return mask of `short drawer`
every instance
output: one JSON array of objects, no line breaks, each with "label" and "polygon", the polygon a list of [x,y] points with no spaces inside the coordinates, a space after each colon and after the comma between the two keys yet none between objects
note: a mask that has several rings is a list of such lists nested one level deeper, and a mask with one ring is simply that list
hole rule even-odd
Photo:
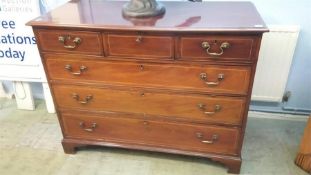
[{"label": "short drawer", "polygon": [[175,120],[187,120],[192,122],[207,123],[212,123],[227,124],[240,125],[245,107],[245,98],[239,97],[210,97],[202,95],[188,95],[158,92],[150,92],[143,90],[126,90],[102,88],[98,88],[68,85],[54,85],[53,87],[54,94],[58,107],[63,108],[79,109],[86,110],[107,111],[142,114],[152,116],[169,118]]},{"label": "short drawer", "polygon": [[238,36],[196,36],[194,37],[181,37],[179,41],[180,57],[182,59],[202,59],[200,60],[209,59],[214,59],[241,60],[250,60],[255,52],[257,39],[256,37]]},{"label": "short drawer", "polygon": [[193,125],[189,124],[162,122],[164,121],[153,121],[116,117],[96,116],[92,116],[61,114],[61,119],[63,123],[65,138],[74,138],[92,140],[114,143],[126,143],[159,147],[202,152],[208,153],[237,154],[238,141],[240,136],[240,130],[236,128],[230,128],[211,126]]},{"label": "short drawer", "polygon": [[251,68],[247,66],[202,66],[179,65],[171,64],[158,64],[121,62],[97,61],[84,59],[70,58],[67,56],[56,55],[58,56],[49,55],[51,56],[45,56],[46,60],[46,65],[49,76],[52,80],[80,81],[97,82],[104,82],[107,84],[121,84],[126,85],[158,87],[163,88],[189,90],[224,93],[239,94],[247,94],[250,78]]},{"label": "short drawer", "polygon": [[116,34],[106,34],[106,50],[107,56],[131,57],[142,59],[159,58],[168,59],[172,59],[174,55],[174,41],[173,37],[169,36],[147,35],[142,35],[138,34],[134,35]]},{"label": "short drawer", "polygon": [[69,53],[86,54],[99,55],[103,55],[103,48],[101,40],[100,33],[96,32],[91,32],[63,30],[39,30],[35,31],[39,45],[42,51],[47,52],[58,52],[62,53],[66,52]]}]

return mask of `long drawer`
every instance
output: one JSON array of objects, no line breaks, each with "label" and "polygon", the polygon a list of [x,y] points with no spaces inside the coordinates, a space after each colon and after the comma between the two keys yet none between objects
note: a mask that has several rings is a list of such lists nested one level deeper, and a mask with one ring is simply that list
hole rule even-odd
[{"label": "long drawer", "polygon": [[231,154],[237,154],[238,141],[240,134],[240,130],[236,128],[230,128],[211,126],[207,126],[186,124],[144,120],[115,117],[75,115],[71,114],[61,114],[61,119],[63,123],[65,138],[75,138],[109,142],[128,143],[161,147],[166,148],[212,153]]},{"label": "long drawer", "polygon": [[49,77],[53,80],[67,80],[94,82],[104,82],[107,84],[115,84],[115,83],[127,85],[148,86],[200,91],[239,94],[247,94],[250,78],[251,68],[246,66],[233,66],[229,67],[223,66],[214,66],[210,65],[204,66],[188,66],[169,64],[134,63],[128,62],[114,62],[95,60],[91,61],[83,57],[79,59],[61,55],[54,56],[52,55],[45,55],[46,61],[46,66],[48,70]]},{"label": "long drawer", "polygon": [[62,85],[54,85],[53,88],[54,94],[58,107],[63,108],[72,108],[85,110],[108,111],[144,114],[154,116],[162,116],[174,119],[188,120],[192,122],[195,121],[199,122],[229,124],[240,125],[245,105],[245,98],[229,97],[210,97],[199,95],[188,95],[168,93],[150,92],[142,90],[121,90],[102,88],[98,88],[82,86]]}]

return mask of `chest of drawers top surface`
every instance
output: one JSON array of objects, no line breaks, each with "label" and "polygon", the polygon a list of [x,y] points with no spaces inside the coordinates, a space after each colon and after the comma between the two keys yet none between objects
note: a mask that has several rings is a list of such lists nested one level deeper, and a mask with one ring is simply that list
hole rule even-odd
[{"label": "chest of drawers top surface", "polygon": [[237,32],[241,31],[248,32],[257,32],[261,33],[267,31],[266,26],[253,4],[249,2],[205,2],[201,3],[185,2],[160,2],[165,5],[166,10],[165,14],[157,17],[143,18],[127,18],[122,15],[122,6],[127,2],[118,1],[114,2],[110,1],[93,0],[85,1],[74,0],[52,11],[29,22],[28,25],[37,26],[78,27],[88,29],[128,30],[139,31],[174,31],[181,32],[186,31],[201,32],[215,32],[219,31],[224,32]]}]

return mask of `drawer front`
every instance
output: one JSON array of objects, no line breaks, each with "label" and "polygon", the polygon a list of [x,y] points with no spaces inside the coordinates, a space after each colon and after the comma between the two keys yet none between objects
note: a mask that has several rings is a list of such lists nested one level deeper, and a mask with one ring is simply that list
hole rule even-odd
[{"label": "drawer front", "polygon": [[64,30],[37,30],[36,33],[38,41],[40,45],[42,51],[55,52],[59,52],[63,53],[64,52],[80,54],[84,54],[103,55],[103,47],[101,41],[100,33],[96,32],[83,32]]},{"label": "drawer front", "polygon": [[239,37],[231,36],[203,36],[199,37],[180,37],[180,55],[181,59],[206,59],[210,58],[214,59],[233,59],[250,60],[254,51],[253,50],[256,41],[256,37],[245,37],[237,36]]},{"label": "drawer front", "polygon": [[147,121],[138,119],[134,119],[117,117],[107,117],[103,116],[97,117],[95,116],[71,115],[62,114],[62,120],[64,128],[65,137],[94,140],[101,140],[107,142],[131,143],[132,144],[155,146],[159,147],[193,151],[229,154],[236,154],[237,152],[238,141],[240,134],[240,129],[211,126],[192,125],[188,124],[172,123],[157,121]]},{"label": "drawer front", "polygon": [[157,116],[169,117],[175,120],[176,119],[209,123],[233,124],[240,125],[245,105],[245,98],[229,97],[209,97],[201,95],[188,95],[163,93],[147,92],[143,90],[121,90],[101,88],[95,88],[79,86],[59,85],[54,85],[53,88],[55,97],[58,107],[65,108],[73,108],[87,110],[110,111],[143,114]]},{"label": "drawer front", "polygon": [[149,59],[153,57],[160,58],[168,59],[169,58],[173,58],[174,54],[174,42],[173,37],[167,36],[163,36],[141,35],[129,35],[107,34],[106,38],[107,46],[107,56],[117,56],[132,57],[136,57],[140,59]]},{"label": "drawer front", "polygon": [[184,66],[180,65],[166,64],[128,63],[124,63],[101,61],[91,61],[80,59],[66,59],[66,57],[58,55],[56,59],[52,56],[46,56],[46,66],[48,70],[49,77],[54,80],[65,80],[103,82],[107,84],[121,84],[141,86],[147,86],[188,90],[238,94],[247,94],[250,79],[251,67],[233,66],[229,67],[221,66]]}]

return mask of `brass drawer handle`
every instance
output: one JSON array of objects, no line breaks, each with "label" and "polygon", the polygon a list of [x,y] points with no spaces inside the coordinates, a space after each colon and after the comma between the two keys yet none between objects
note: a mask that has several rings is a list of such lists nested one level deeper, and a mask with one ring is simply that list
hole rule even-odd
[{"label": "brass drawer handle", "polygon": [[90,127],[88,128],[86,128],[86,126],[84,122],[80,122],[79,124],[80,128],[84,130],[85,131],[89,132],[93,132],[94,130],[97,126],[97,124],[96,123],[92,123]]},{"label": "brass drawer handle", "polygon": [[71,40],[71,36],[67,35],[65,36],[60,36],[58,37],[58,41],[64,45],[64,48],[69,49],[73,49],[77,47],[81,42],[82,41],[81,38],[77,37],[75,37],[72,41],[73,45],[67,45],[67,41],[70,41]]},{"label": "brass drawer handle", "polygon": [[79,71],[77,72],[73,72],[72,67],[70,64],[66,64],[68,65],[65,65],[65,70],[66,70],[72,74],[73,75],[78,76],[82,74],[83,71],[84,73],[87,69],[87,67],[82,65],[82,66],[79,67]]},{"label": "brass drawer handle", "polygon": [[141,43],[143,39],[142,36],[137,36],[136,40],[134,40],[138,43]]},{"label": "brass drawer handle", "polygon": [[200,73],[199,77],[200,77],[201,80],[205,82],[205,84],[209,86],[210,87],[219,85],[222,80],[224,80],[225,76],[223,73],[218,74],[217,79],[219,80],[215,82],[207,81],[207,73]]},{"label": "brass drawer handle", "polygon": [[202,103],[200,103],[197,105],[199,109],[203,111],[204,114],[208,115],[212,115],[220,111],[221,111],[221,105],[215,105],[214,110],[215,111],[206,111],[206,105]]},{"label": "brass drawer handle", "polygon": [[216,134],[213,134],[211,140],[204,140],[204,136],[203,133],[199,132],[197,132],[196,135],[197,138],[201,140],[202,143],[209,144],[214,144],[219,138],[220,137]]},{"label": "brass drawer handle", "polygon": [[207,53],[208,54],[212,56],[219,56],[223,54],[224,53],[224,49],[230,48],[230,44],[227,42],[225,42],[221,43],[220,48],[219,46],[220,51],[219,53],[215,52],[209,52],[209,51],[211,47],[210,45],[207,41],[203,41],[201,45],[203,49],[205,49]]},{"label": "brass drawer handle", "polygon": [[78,103],[82,104],[86,104],[90,102],[93,98],[93,96],[91,95],[87,95],[84,100],[80,100],[80,98],[78,94],[77,93],[73,93],[72,96],[72,98],[76,100],[77,102],[78,100]]}]

